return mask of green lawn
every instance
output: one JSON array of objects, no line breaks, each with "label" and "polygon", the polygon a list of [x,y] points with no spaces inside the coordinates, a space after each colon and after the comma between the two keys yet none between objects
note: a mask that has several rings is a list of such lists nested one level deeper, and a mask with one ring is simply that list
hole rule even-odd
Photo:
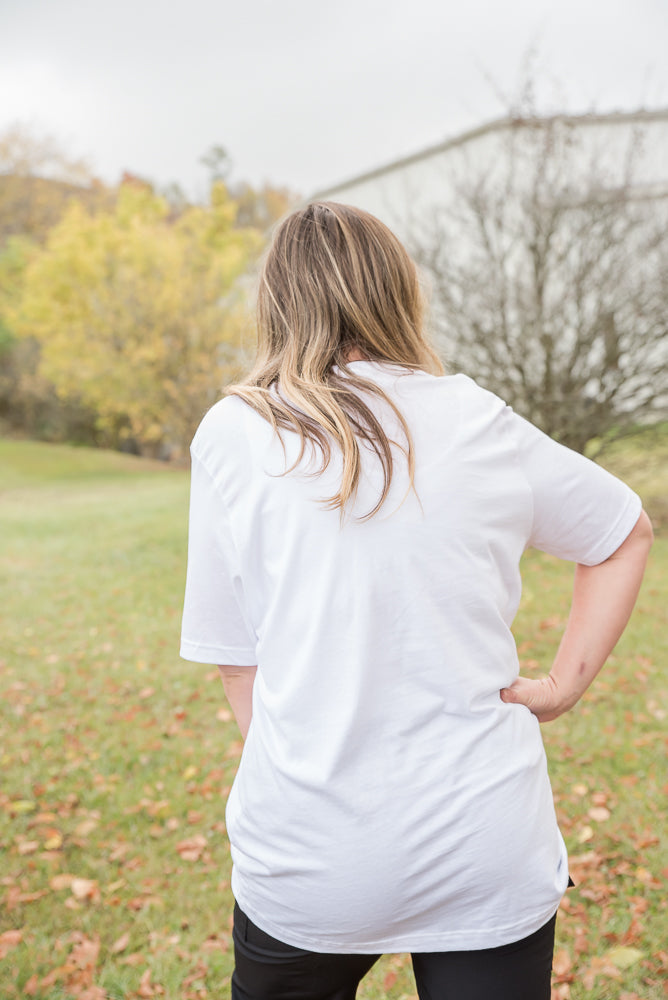
[{"label": "green lawn", "polygon": [[[165,998],[175,1000],[227,997],[231,969],[229,864],[223,806],[242,750],[215,668],[184,663],[177,655],[185,561],[188,480],[185,472],[116,454],[28,442],[0,441],[0,501],[2,645],[0,660],[2,726],[0,812],[1,885],[0,992],[1,997]],[[577,887],[568,893],[559,922],[554,998],[656,1000],[664,995],[661,970],[668,966],[665,880],[668,875],[668,843],[665,820],[667,683],[664,664],[668,620],[668,538],[659,538],[633,623],[602,676],[575,711],[544,729],[557,805]],[[524,602],[516,630],[526,671],[547,667],[567,611],[570,568],[538,553],[526,559]],[[658,514],[668,493],[666,449],[661,444],[651,477],[639,452],[627,443],[605,461],[632,482]],[[387,956],[361,987],[360,998],[413,998],[414,988],[407,956]]]}]

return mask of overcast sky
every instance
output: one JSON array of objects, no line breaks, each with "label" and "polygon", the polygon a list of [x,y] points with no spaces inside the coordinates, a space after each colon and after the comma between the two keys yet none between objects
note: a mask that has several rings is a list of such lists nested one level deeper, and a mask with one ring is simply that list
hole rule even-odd
[{"label": "overcast sky", "polygon": [[98,176],[113,183],[125,168],[163,185],[176,180],[195,198],[206,192],[206,174],[198,160],[213,144],[225,145],[234,164],[232,178],[287,186],[304,195],[430,145],[504,113],[502,95],[516,96],[527,50],[538,50],[539,102],[542,110],[600,111],[667,106],[668,0],[331,0],[104,0],[0,0],[0,131],[18,120],[59,138],[71,155],[87,157]]}]

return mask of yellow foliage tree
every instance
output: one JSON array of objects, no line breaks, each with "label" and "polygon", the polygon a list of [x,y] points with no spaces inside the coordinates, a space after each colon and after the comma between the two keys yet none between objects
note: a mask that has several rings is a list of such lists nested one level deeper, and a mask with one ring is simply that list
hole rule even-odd
[{"label": "yellow foliage tree", "polygon": [[16,124],[0,132],[0,246],[13,236],[29,237],[37,243],[43,242],[49,229],[59,220],[71,199],[77,199],[92,208],[110,204],[112,200],[111,192],[92,176],[84,161],[71,159],[53,137],[37,134],[26,125]]},{"label": "yellow foliage tree", "polygon": [[183,453],[203,412],[219,397],[222,385],[235,376],[247,324],[243,277],[261,247],[262,237],[255,229],[235,227],[237,207],[222,183],[214,187],[209,207],[190,207],[174,220],[166,202],[145,186],[131,182],[121,186],[114,209],[92,214],[81,204],[72,204],[27,268],[20,301],[14,313],[12,326],[20,335],[36,337],[41,345],[42,369],[64,398],[77,398],[95,410],[107,442],[115,446],[130,440],[144,453]]}]

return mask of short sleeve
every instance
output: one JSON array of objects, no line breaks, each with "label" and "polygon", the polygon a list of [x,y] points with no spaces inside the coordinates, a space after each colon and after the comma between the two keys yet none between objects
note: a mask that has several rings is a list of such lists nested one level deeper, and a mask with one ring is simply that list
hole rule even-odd
[{"label": "short sleeve", "polygon": [[202,462],[193,451],[192,462],[187,573],[182,628],[180,655],[185,659],[197,662],[249,666],[256,665],[255,638],[246,615],[239,556],[231,530],[227,509],[214,481]]},{"label": "short sleeve", "polygon": [[587,565],[595,565],[607,559],[626,540],[641,514],[641,500],[628,486],[594,462],[556,442],[511,410],[506,410],[506,417],[515,442],[522,470],[531,489],[533,500],[533,523],[528,545],[564,559]]}]

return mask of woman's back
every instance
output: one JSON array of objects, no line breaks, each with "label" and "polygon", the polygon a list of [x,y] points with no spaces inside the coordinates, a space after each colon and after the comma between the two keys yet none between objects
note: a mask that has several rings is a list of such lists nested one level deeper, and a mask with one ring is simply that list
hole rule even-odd
[{"label": "woman's back", "polygon": [[[299,435],[282,429],[280,439],[268,422],[240,399],[228,398],[209,411],[193,443],[193,499],[189,558],[198,566],[197,578],[189,576],[182,653],[188,658],[257,665],[252,724],[226,814],[234,861],[233,891],[244,911],[282,941],[314,950],[351,952],[430,951],[495,947],[534,932],[554,911],[568,879],[565,850],[555,820],[538,721],[524,706],[502,703],[498,693],[518,675],[518,662],[510,627],[520,596],[519,558],[528,543],[581,562],[601,562],[622,542],[639,516],[639,502],[622,484],[526,425],[493,396],[462,376],[440,377],[376,362],[354,362],[349,368],[381,388],[408,423],[415,454],[414,491],[398,445],[388,497],[374,518],[361,520],[382,491],[383,471],[373,449],[363,446],[358,494],[344,516],[320,502],[335,492],[342,477],[338,451],[320,475],[318,456],[284,475],[300,453]],[[403,441],[395,411],[376,394],[362,393],[390,439]]]}]

